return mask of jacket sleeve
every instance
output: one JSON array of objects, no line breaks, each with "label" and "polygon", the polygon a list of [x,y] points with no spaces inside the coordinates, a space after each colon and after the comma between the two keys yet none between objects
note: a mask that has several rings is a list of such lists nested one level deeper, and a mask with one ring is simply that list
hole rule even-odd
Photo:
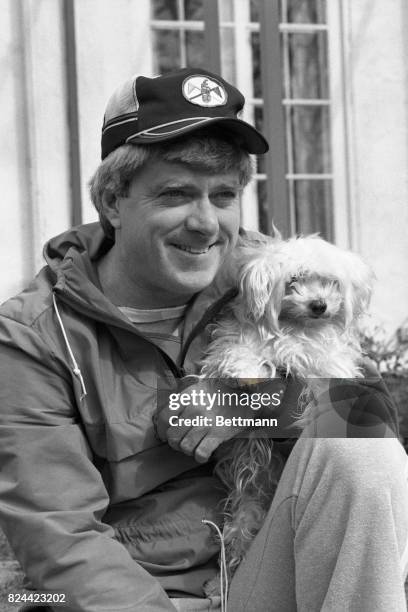
[{"label": "jacket sleeve", "polygon": [[92,454],[77,415],[69,375],[35,331],[10,319],[0,319],[0,522],[21,565],[34,587],[40,590],[66,593],[68,603],[67,612],[166,611],[175,609],[157,580],[135,562],[124,547],[113,538],[113,529],[101,520],[110,501],[101,476],[92,461]]}]

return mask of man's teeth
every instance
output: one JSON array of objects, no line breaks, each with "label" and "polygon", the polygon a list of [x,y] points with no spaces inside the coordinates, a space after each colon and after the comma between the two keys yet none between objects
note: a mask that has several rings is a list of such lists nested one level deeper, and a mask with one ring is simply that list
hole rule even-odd
[{"label": "man's teeth", "polygon": [[174,246],[179,249],[193,254],[203,254],[208,252],[210,248],[210,246],[204,249],[195,249],[191,247],[182,245],[179,245],[175,244]]}]

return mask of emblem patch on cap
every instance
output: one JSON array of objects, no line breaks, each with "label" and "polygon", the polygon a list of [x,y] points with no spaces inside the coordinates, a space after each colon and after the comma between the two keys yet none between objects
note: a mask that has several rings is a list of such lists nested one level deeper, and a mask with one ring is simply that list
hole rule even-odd
[{"label": "emblem patch on cap", "polygon": [[226,105],[227,100],[227,92],[222,84],[209,77],[202,75],[195,75],[188,78],[183,82],[182,89],[182,93],[186,100],[194,104],[204,107],[214,107]]}]

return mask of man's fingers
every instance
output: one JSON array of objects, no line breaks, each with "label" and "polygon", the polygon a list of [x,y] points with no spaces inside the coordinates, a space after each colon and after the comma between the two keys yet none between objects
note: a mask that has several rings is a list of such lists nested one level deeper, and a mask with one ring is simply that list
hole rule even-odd
[{"label": "man's fingers", "polygon": [[182,452],[186,454],[191,455],[195,454],[196,448],[201,442],[208,434],[208,428],[201,428],[197,427],[189,430],[184,436],[180,442],[179,447]]},{"label": "man's fingers", "polygon": [[195,427],[190,429],[184,428],[181,436],[179,431],[175,432],[167,431],[167,437],[168,443],[173,449],[194,457],[196,461],[202,463],[208,461],[212,454],[223,441],[222,437],[216,435],[207,427]]},{"label": "man's fingers", "polygon": [[180,426],[175,427],[169,426],[168,427],[165,433],[165,438],[166,440],[172,448],[179,448],[182,441],[185,436],[191,429],[191,427],[184,426]]},{"label": "man's fingers", "polygon": [[223,441],[223,440],[218,437],[213,437],[205,436],[201,441],[195,450],[194,455],[195,460],[200,463],[204,463],[209,460],[213,453]]}]

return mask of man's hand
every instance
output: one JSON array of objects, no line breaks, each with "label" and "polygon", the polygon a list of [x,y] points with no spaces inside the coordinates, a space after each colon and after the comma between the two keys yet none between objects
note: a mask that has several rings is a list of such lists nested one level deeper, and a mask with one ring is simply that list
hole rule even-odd
[{"label": "man's hand", "polygon": [[[251,398],[251,388],[229,387],[223,381],[205,380],[185,388],[179,393],[170,394],[174,402],[167,402],[159,411],[155,420],[157,434],[160,439],[167,442],[173,449],[194,457],[196,461],[202,463],[208,461],[214,451],[224,442],[252,428],[239,424],[239,417],[246,419],[273,416],[274,406],[261,406],[256,410],[242,400],[243,394]],[[268,382],[268,395],[274,392],[282,398],[285,384],[280,378]]]},{"label": "man's hand", "polygon": [[[156,421],[156,430],[160,439],[168,443],[173,449],[194,457],[198,463],[203,463],[208,461],[212,454],[221,443],[235,436],[246,428],[242,427],[220,426],[216,424],[216,416],[221,414],[226,418],[234,418],[243,412],[233,401],[231,405],[219,407],[214,405],[210,410],[210,402],[204,394],[216,394],[215,386],[203,381],[185,388],[182,393],[192,397],[192,402],[187,405],[182,405],[176,410],[172,410],[167,403],[159,412]],[[198,398],[197,402],[193,404],[194,398]],[[231,393],[237,390],[229,389]]]}]

